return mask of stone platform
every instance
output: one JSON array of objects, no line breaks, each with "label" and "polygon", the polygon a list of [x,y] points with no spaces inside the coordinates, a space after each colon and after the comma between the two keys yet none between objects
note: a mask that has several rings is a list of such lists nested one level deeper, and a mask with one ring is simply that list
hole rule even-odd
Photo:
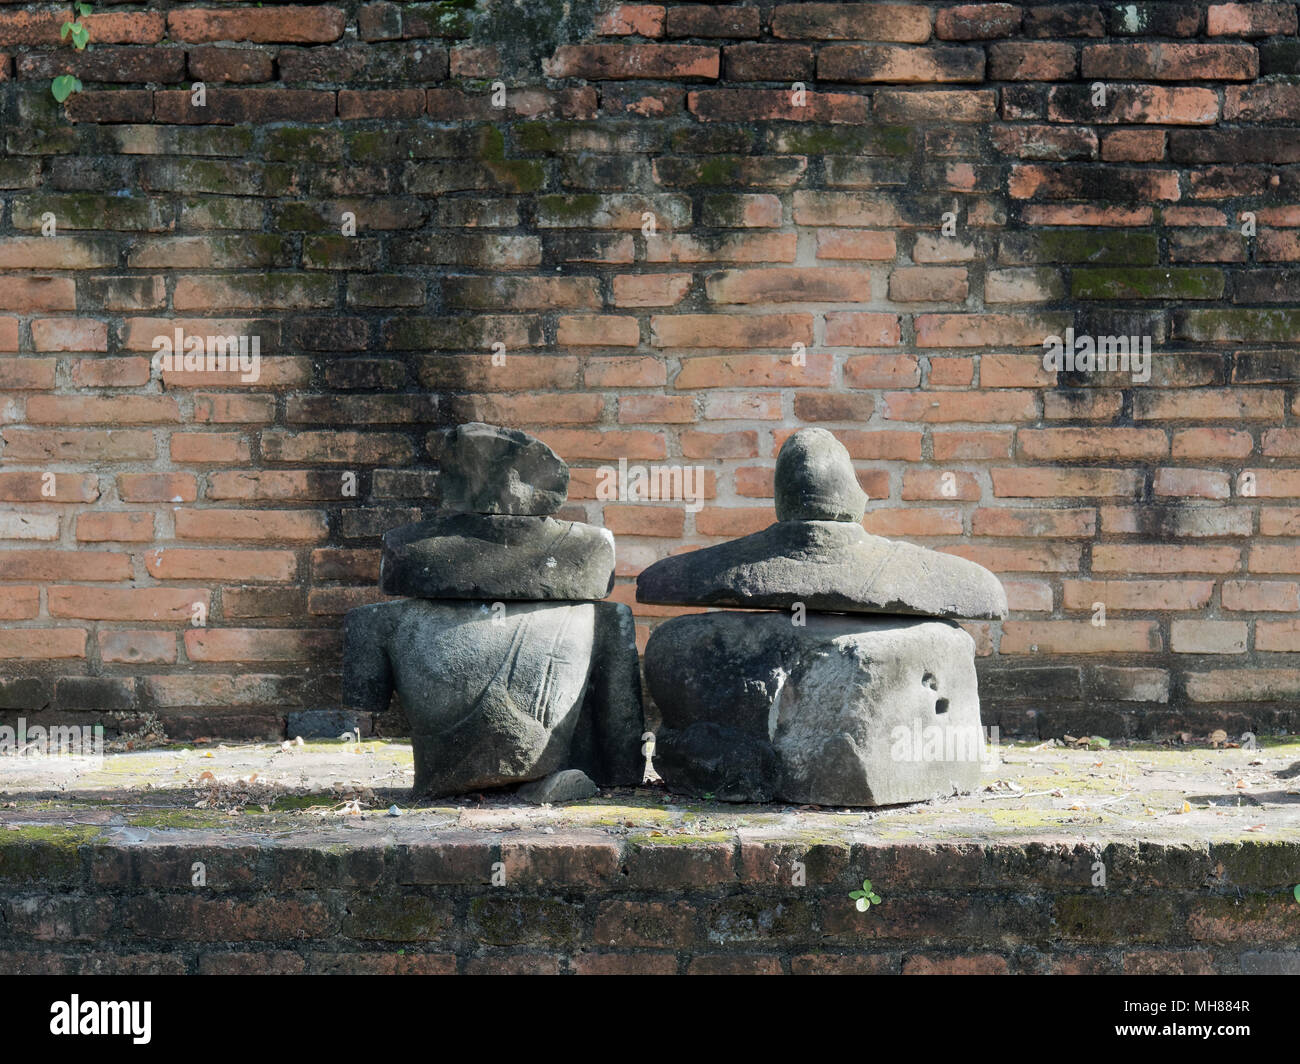
[{"label": "stone platform", "polygon": [[[849,811],[787,806],[738,806],[674,798],[659,784],[610,791],[572,806],[539,808],[502,794],[407,805],[413,770],[409,744],[388,742],[178,746],[111,754],[98,766],[0,758],[0,972],[762,972],[1300,972],[1300,741],[1263,741],[1257,750],[1112,744],[1109,748],[1003,745],[973,794],[907,807]],[[882,903],[860,913],[848,894],[869,878]]]}]

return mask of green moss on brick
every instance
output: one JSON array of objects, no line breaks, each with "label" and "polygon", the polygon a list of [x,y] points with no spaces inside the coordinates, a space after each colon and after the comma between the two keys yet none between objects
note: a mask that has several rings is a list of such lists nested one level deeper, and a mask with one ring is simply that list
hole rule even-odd
[{"label": "green moss on brick", "polygon": [[1037,242],[1039,254],[1038,261],[1127,265],[1138,265],[1158,262],[1158,243],[1155,235],[1147,233],[1102,233],[1087,231],[1059,230],[1030,235],[1029,240]]},{"label": "green moss on brick", "polygon": [[1202,309],[1182,311],[1175,316],[1175,333],[1177,338],[1208,342],[1288,343],[1300,341],[1300,310],[1288,309],[1254,309],[1227,308],[1223,309]]},{"label": "green moss on brick", "polygon": [[545,179],[544,164],[540,160],[506,158],[504,135],[497,126],[484,127],[483,143],[480,158],[500,183],[519,193],[532,193],[542,186]]},{"label": "green moss on brick", "polygon": [[600,195],[592,193],[587,194],[569,195],[560,194],[543,196],[538,201],[538,207],[541,212],[562,220],[572,220],[584,218],[599,209],[601,202]]},{"label": "green moss on brick", "polygon": [[1216,269],[1156,267],[1150,268],[1131,267],[1127,268],[1075,268],[1072,277],[1072,294],[1079,299],[1170,299],[1191,300],[1219,298],[1223,294],[1225,281],[1222,272]]},{"label": "green moss on brick", "polygon": [[0,882],[41,883],[51,884],[72,882],[80,877],[81,865],[80,849],[101,834],[101,827],[87,825],[25,825],[15,829],[0,830]]}]

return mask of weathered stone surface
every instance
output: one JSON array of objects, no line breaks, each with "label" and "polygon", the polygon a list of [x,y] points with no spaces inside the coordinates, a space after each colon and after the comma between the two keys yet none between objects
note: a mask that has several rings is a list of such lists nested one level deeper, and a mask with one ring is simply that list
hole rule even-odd
[{"label": "weathered stone surface", "polygon": [[560,521],[547,517],[454,513],[394,529],[384,536],[380,583],[387,594],[436,599],[513,600],[593,600],[605,598],[613,586],[614,537],[607,529],[577,522]]},{"label": "weathered stone surface", "polygon": [[593,797],[599,792],[596,785],[582,770],[568,769],[557,772],[540,780],[522,785],[516,793],[523,800],[537,804],[552,804],[579,801]]},{"label": "weathered stone surface", "polygon": [[808,427],[795,433],[782,445],[775,468],[775,509],[779,521],[816,520],[859,522],[863,516],[867,499],[856,478],[848,451],[828,430]]},{"label": "weathered stone surface", "polygon": [[553,513],[566,501],[569,476],[567,464],[547,445],[522,431],[475,422],[470,422],[444,430],[435,437],[434,456],[439,463],[440,506],[446,510],[484,514],[541,516]]},{"label": "weathered stone surface", "polygon": [[787,615],[719,612],[672,619],[654,630],[645,652],[646,680],[664,720],[656,739],[656,768],[673,791],[731,801],[786,801],[804,804],[874,806],[927,799],[977,787],[983,746],[972,639],[961,627],[946,621],[808,615],[806,626],[795,626]]},{"label": "weathered stone surface", "polygon": [[644,758],[641,752],[641,737],[645,731],[639,654],[636,643],[635,621],[631,609],[621,603],[599,602],[592,604],[595,614],[595,645],[591,670],[578,724],[573,737],[569,765],[582,770],[601,785],[627,785],[640,783],[644,775]]},{"label": "weathered stone surface", "polygon": [[736,540],[658,561],[643,571],[637,579],[637,600],[643,603],[785,609],[801,602],[807,610],[915,615],[945,618],[1000,619],[1007,615],[1006,593],[995,575],[975,562],[869,534],[860,525],[837,521],[781,521],[759,532]]},{"label": "weathered stone surface", "polygon": [[[344,703],[350,708],[381,711],[396,690],[411,726],[415,758],[415,794],[453,794],[534,780],[569,767],[579,767],[605,785],[636,782],[623,773],[632,759],[621,747],[630,746],[634,756],[642,725],[639,678],[626,669],[626,641],[632,618],[625,605],[610,603],[516,603],[497,611],[487,604],[407,599],[351,609],[345,618]],[[582,763],[572,764],[575,749]]]}]

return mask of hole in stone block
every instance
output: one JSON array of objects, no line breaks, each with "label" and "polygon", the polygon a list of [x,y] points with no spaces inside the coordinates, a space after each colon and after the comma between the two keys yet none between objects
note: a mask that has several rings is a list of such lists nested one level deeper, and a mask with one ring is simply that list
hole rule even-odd
[{"label": "hole in stone block", "polygon": [[949,708],[949,700],[945,698],[940,698],[936,701],[935,710],[936,714],[942,714],[948,712]]}]

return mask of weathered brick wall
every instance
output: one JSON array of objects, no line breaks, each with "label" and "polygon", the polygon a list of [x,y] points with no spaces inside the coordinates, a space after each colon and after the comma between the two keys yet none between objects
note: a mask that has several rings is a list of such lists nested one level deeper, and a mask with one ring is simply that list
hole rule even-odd
[{"label": "weathered brick wall", "polygon": [[[0,972],[26,974],[157,973],[249,974],[342,973],[805,974],[1285,974],[1297,971],[1298,922],[1289,889],[1296,867],[1296,844],[1223,843],[1196,847],[1139,843],[951,845],[681,840],[648,844],[573,833],[493,842],[454,832],[387,846],[341,839],[315,845],[284,841],[258,846],[205,831],[133,844],[96,838],[96,828],[31,827],[0,833]],[[881,885],[882,904],[860,914],[849,895],[867,875]],[[1098,860],[1113,871],[1110,890],[1092,885]],[[206,871],[202,886],[192,884],[196,862]]]},{"label": "weathered brick wall", "polygon": [[[799,424],[824,424],[849,445],[871,499],[867,528],[978,559],[1004,576],[1014,612],[1006,624],[977,626],[987,723],[1044,734],[1296,727],[1300,676],[1300,421],[1296,385],[1300,260],[1300,44],[1295,3],[980,4],[481,4],[445,2],[311,5],[107,4],[84,20],[93,46],[80,54],[58,37],[65,7],[0,4],[0,382],[0,619],[0,713],[47,717],[157,713],[172,734],[281,735],[288,712],[336,705],[340,614],[376,597],[377,535],[437,500],[429,430],[472,417],[534,430],[575,466],[568,514],[606,525],[619,536],[621,602],[639,568],[669,551],[755,530],[772,519],[771,472],[778,445]],[[1070,326],[1087,335],[1150,336],[1156,353],[1150,380],[1043,369],[1042,341]],[[257,337],[261,377],[151,369],[154,339],[184,333]],[[705,505],[597,498],[601,465],[701,466]],[[50,79],[71,71],[84,89],[56,105]]]}]

